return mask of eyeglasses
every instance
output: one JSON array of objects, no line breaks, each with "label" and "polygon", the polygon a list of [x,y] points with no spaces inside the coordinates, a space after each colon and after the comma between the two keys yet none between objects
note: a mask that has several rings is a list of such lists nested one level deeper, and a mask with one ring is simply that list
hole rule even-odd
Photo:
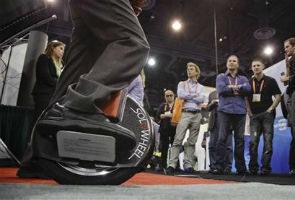
[{"label": "eyeglasses", "polygon": [[172,93],[171,95],[164,95],[167,97],[173,97]]}]

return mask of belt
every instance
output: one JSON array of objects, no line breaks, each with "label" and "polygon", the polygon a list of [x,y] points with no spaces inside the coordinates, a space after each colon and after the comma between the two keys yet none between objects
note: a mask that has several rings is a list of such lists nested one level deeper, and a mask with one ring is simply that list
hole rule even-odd
[{"label": "belt", "polygon": [[182,109],[182,112],[193,113],[200,113],[200,110],[192,110],[186,109]]}]

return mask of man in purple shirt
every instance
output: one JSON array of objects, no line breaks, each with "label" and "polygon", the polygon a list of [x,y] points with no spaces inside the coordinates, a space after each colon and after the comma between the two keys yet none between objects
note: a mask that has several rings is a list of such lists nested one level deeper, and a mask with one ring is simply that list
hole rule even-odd
[{"label": "man in purple shirt", "polygon": [[129,96],[130,96],[136,100],[136,102],[138,102],[143,108],[144,91],[143,78],[142,80],[141,75],[138,75],[130,84],[128,87],[128,92]]},{"label": "man in purple shirt", "polygon": [[216,168],[213,173],[218,174],[224,173],[224,158],[226,150],[226,142],[227,136],[231,131],[231,126],[234,132],[235,147],[234,152],[235,163],[238,174],[245,174],[246,170],[244,155],[244,132],[245,128],[246,108],[245,98],[251,90],[248,79],[244,76],[238,75],[239,60],[237,56],[232,55],[227,58],[227,71],[217,76],[216,85],[217,90],[219,98],[218,112],[219,126],[219,130],[217,143],[216,164]]}]

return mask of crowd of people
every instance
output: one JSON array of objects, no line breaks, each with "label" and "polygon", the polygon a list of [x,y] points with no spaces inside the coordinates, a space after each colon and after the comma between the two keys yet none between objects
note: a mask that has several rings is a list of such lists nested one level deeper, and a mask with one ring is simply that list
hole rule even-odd
[{"label": "crowd of people", "polygon": [[[262,73],[265,67],[263,60],[259,58],[252,59],[251,68],[253,75],[249,80],[244,76],[238,74],[239,62],[238,56],[234,55],[229,56],[226,63],[227,71],[218,75],[216,79],[216,91],[209,94],[209,101],[207,105],[203,106],[205,101],[204,88],[198,81],[201,72],[200,67],[196,64],[191,62],[187,63],[187,74],[188,80],[179,82],[177,90],[177,97],[182,99],[182,113],[179,121],[176,126],[170,121],[173,116],[174,96],[173,90],[165,90],[165,98],[166,102],[160,105],[157,114],[157,120],[160,124],[160,150],[162,154],[161,168],[166,174],[173,175],[178,165],[179,154],[181,149],[186,132],[189,130],[189,135],[184,146],[183,168],[185,172],[192,173],[195,171],[194,166],[194,156],[195,146],[200,129],[201,119],[201,108],[210,111],[208,130],[210,134],[209,148],[210,166],[209,172],[215,174],[226,174],[231,173],[233,156],[235,159],[235,166],[238,174],[258,174],[267,175],[272,172],[271,162],[273,151],[274,123],[276,112],[276,108],[280,102],[284,103],[286,110],[285,116],[291,129],[292,139],[289,157],[290,174],[295,174],[295,156],[294,152],[295,140],[294,130],[295,120],[294,114],[295,100],[295,77],[294,79],[295,65],[294,59],[295,51],[295,38],[289,38],[284,42],[286,69],[281,70],[287,72],[281,76],[281,81],[286,82],[288,86],[282,98],[281,91],[275,79]],[[246,114],[250,119],[250,162],[247,168],[244,155],[244,138]],[[262,155],[261,166],[258,165],[258,147],[261,135],[263,135],[264,146]],[[168,147],[170,143],[170,157],[167,161]],[[233,151],[232,134],[234,137],[234,149]]]},{"label": "crowd of people", "polygon": [[[140,12],[145,0],[130,0],[130,4],[123,1],[112,1],[112,5],[105,1],[90,1],[81,5],[80,1],[72,0],[70,4],[72,19],[74,27],[71,45],[63,72],[61,73],[63,67],[62,58],[65,46],[62,42],[54,41],[50,43],[44,53],[39,58],[37,64],[37,81],[33,92],[35,103],[36,117],[50,104],[49,109],[44,118],[53,121],[47,126],[53,130],[66,129],[72,126],[77,126],[74,120],[82,120],[88,123],[96,123],[102,127],[96,131],[104,131],[118,139],[118,143],[133,148],[136,138],[132,132],[123,128],[119,125],[110,122],[99,107],[111,99],[113,94],[129,86],[129,92],[142,105],[144,81],[144,76],[138,76],[144,65],[149,51],[149,46],[144,33],[136,17]],[[179,154],[182,148],[182,143],[188,129],[189,133],[184,150],[184,172],[194,173],[194,159],[195,146],[200,129],[202,116],[201,109],[207,109],[211,111],[209,127],[211,141],[209,146],[210,156],[210,172],[216,174],[230,173],[233,154],[238,175],[248,173],[244,156],[244,131],[246,114],[250,115],[251,137],[250,151],[251,157],[249,167],[250,173],[255,174],[259,171],[263,174],[271,174],[272,141],[274,132],[273,127],[275,116],[275,110],[281,99],[281,92],[276,81],[263,73],[264,63],[259,59],[254,59],[251,66],[254,74],[250,80],[238,73],[239,59],[237,55],[230,55],[227,60],[227,72],[217,75],[216,84],[216,92],[211,95],[208,106],[204,106],[206,99],[204,88],[198,81],[201,71],[198,65],[191,62],[187,63],[187,73],[188,79],[179,83],[177,89],[177,97],[182,101],[180,118],[177,125],[170,123],[174,113],[174,100],[175,94],[170,90],[165,91],[166,102],[160,106],[156,119],[160,124],[160,143],[162,155],[161,166],[167,174],[173,175],[178,165]],[[280,80],[289,84],[284,96],[283,100],[292,134],[292,142],[290,150],[290,173],[295,175],[295,80],[294,76],[295,70],[295,38],[290,38],[284,42],[286,57],[286,72]],[[18,177],[35,177],[34,160],[29,149],[18,172]],[[264,147],[261,170],[257,163],[257,149],[261,133],[264,137]],[[231,137],[233,133],[235,146],[233,152]],[[169,160],[167,161],[169,146],[171,144]],[[123,141],[129,141],[125,145]]]},{"label": "crowd of people", "polygon": [[[183,100],[180,120],[177,125],[170,122],[173,115],[175,95],[172,90],[164,91],[165,102],[159,106],[155,120],[159,125],[160,140],[159,147],[161,154],[160,168],[167,174],[173,174],[178,166],[179,155],[181,151],[184,138],[189,128],[189,135],[184,146],[184,153],[183,168],[185,172],[194,173],[195,159],[194,153],[202,119],[201,110],[205,109],[210,112],[208,124],[208,131],[210,135],[209,147],[210,173],[217,174],[226,174],[231,173],[233,157],[235,158],[235,166],[239,175],[247,173],[254,174],[260,173],[266,175],[271,173],[272,144],[274,133],[275,110],[280,102],[284,102],[287,112],[286,116],[290,125],[292,134],[292,141],[290,151],[290,173],[295,174],[294,141],[294,87],[294,38],[290,38],[284,42],[286,57],[286,74],[280,77],[282,82],[288,82],[288,87],[281,100],[281,92],[275,79],[262,73],[265,67],[262,59],[254,58],[251,64],[253,75],[249,80],[244,76],[238,74],[239,58],[235,55],[229,56],[226,63],[227,71],[218,75],[216,79],[216,90],[210,93],[207,106],[202,106],[206,101],[204,86],[199,83],[198,79],[201,73],[200,68],[197,64],[191,62],[187,63],[187,80],[179,83],[177,89],[177,97]],[[57,40],[49,42],[44,53],[39,56],[36,66],[36,83],[32,93],[35,101],[35,117],[36,119],[47,106],[56,86],[57,80],[62,70],[62,61],[65,45]],[[142,69],[141,74],[132,81],[128,89],[128,93],[143,106],[144,86],[145,77]],[[244,156],[244,136],[246,115],[250,116],[250,162],[247,168]],[[261,134],[263,134],[264,145],[261,162],[262,166],[258,167],[258,147]],[[232,135],[234,136],[234,150],[233,152]]]}]

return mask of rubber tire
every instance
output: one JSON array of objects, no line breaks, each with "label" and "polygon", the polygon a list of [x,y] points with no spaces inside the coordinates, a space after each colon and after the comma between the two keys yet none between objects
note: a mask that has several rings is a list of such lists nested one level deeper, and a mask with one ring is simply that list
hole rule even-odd
[{"label": "rubber tire", "polygon": [[57,163],[54,161],[49,160],[40,158],[42,159],[38,159],[37,163],[39,167],[41,167],[44,172],[51,177],[60,184],[69,185],[119,185],[123,183],[129,179],[137,173],[140,169],[141,168],[120,168],[113,172],[111,172],[105,176],[99,175],[101,176],[86,176],[78,175],[66,170]]}]

